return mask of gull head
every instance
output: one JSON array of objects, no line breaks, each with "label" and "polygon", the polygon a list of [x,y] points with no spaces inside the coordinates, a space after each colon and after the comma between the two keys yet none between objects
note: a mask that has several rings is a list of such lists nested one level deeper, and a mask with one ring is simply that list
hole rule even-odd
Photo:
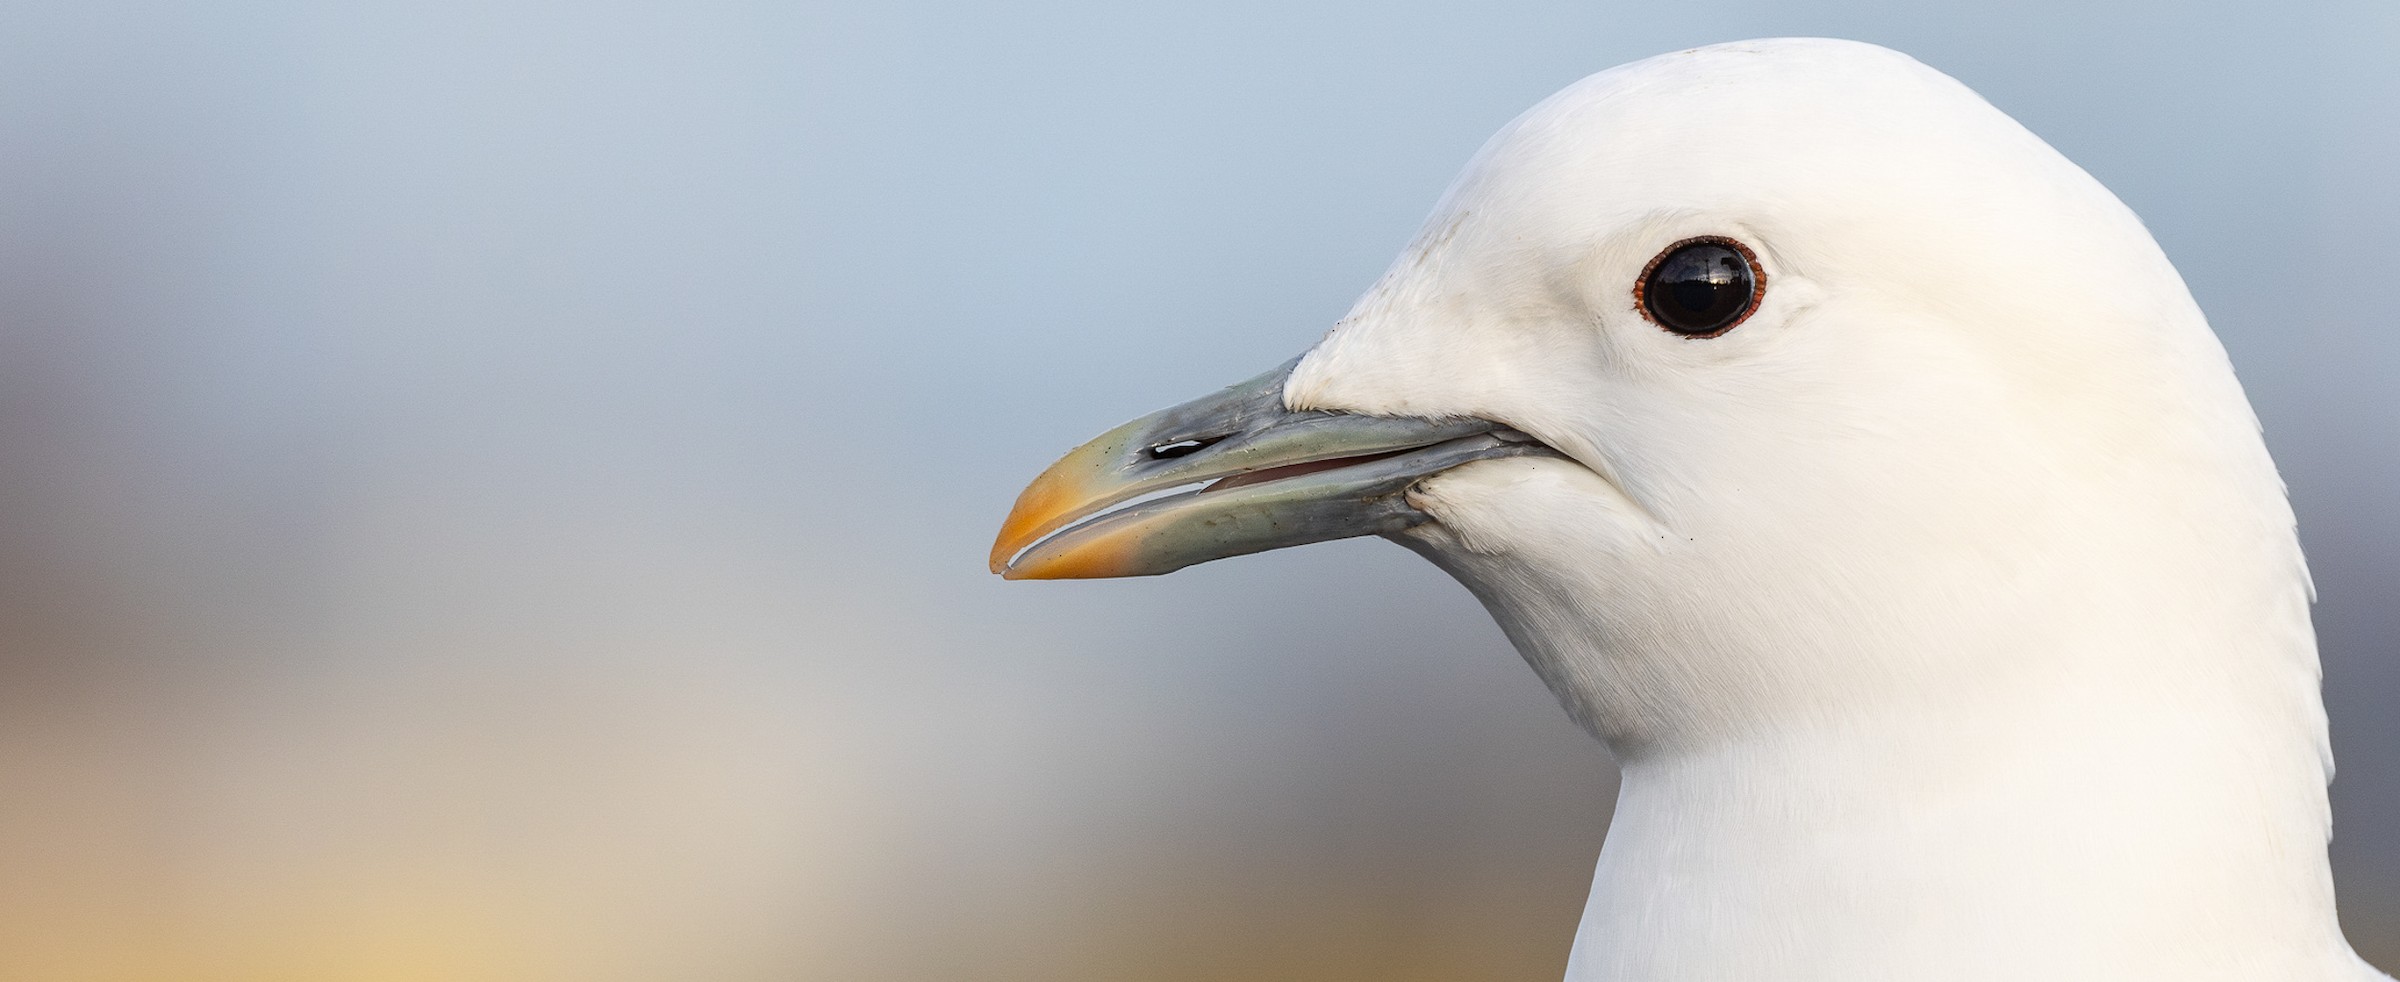
[{"label": "gull head", "polygon": [[1584,78],[1509,123],[1475,157],[1395,264],[1321,341],[1294,361],[1243,384],[1124,425],[1068,455],[1024,492],[993,550],[993,568],[1016,579],[1143,575],[1239,554],[1353,535],[1383,535],[1424,555],[1474,590],[1573,715],[1624,757],[1893,713],[1957,711],[1923,693],[2004,691],[2029,679],[2134,674],[2172,664],[2186,638],[2305,629],[2306,585],[2280,485],[2223,353],[2177,274],[2135,216],[2093,178],[1961,84],[1896,52],[1854,42],[1796,39],[1734,43],[1664,55]]},{"label": "gull head", "polygon": [[1579,81],[1505,126],[1471,162],[1394,265],[1311,350],[1260,377],[1128,423],[1071,452],[1028,486],[994,544],[992,568],[1013,578],[1128,576],[1344,536],[1381,535],[1422,554],[1469,587],[1576,719],[1612,748],[1624,778],[1568,971],[1571,978],[2381,979],[2341,942],[2325,855],[2329,762],[2304,568],[2282,487],[2225,355],[2177,274],[2135,216],[2093,178],[1956,81],[1881,47],[1821,39],[1726,44],[1647,59]]}]

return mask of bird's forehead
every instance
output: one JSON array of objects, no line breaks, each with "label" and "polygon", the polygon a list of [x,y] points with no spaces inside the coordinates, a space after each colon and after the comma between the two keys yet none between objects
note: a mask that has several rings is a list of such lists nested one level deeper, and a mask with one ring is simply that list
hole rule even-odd
[{"label": "bird's forehead", "polygon": [[[1571,349],[1606,358],[1608,352],[1561,337],[1631,310],[1631,283],[1647,260],[1675,241],[1699,235],[1731,235],[1757,250],[1787,307],[1797,297],[1832,297],[1925,315],[1884,320],[1921,324],[1971,310],[2006,345],[2036,345],[2027,318],[2004,316],[2026,305],[2141,306],[2178,293],[2181,287],[2138,222],[2091,178],[1963,85],[1900,54],[1856,42],[1798,39],[1720,45],[1648,59],[1585,78],[1527,111],[1492,137],[1452,187],[1411,246],[1295,371],[1285,392],[1288,404],[1376,413],[1476,414],[1501,394],[1571,370],[1559,353]],[[2094,281],[2112,284],[2105,295],[2085,295]]]},{"label": "bird's forehead", "polygon": [[1859,198],[1888,198],[1912,185],[1954,188],[1956,167],[1977,169],[2032,163],[2018,127],[1956,81],[1893,51],[1853,42],[1795,39],[1721,45],[1655,57],[1590,76],[1543,101],[1495,134],[1457,182],[1442,208],[1469,231],[1503,232],[1514,241],[1546,233],[1576,241],[1665,210],[1733,209],[1766,206],[1796,211],[1857,207]]}]

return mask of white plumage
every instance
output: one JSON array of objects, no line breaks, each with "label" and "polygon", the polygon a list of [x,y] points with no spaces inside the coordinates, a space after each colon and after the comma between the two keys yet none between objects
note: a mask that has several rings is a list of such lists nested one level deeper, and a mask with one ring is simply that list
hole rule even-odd
[{"label": "white plumage", "polygon": [[[2305,572],[2283,490],[2228,361],[2181,281],[2136,217],[2097,182],[1962,85],[1895,52],[1853,42],[1775,39],[1670,54],[1592,76],[1529,111],[1486,145],[1400,262],[1293,372],[1285,395],[1294,408],[1498,419],[1574,457],[1476,462],[1429,479],[1413,500],[1438,520],[1408,533],[1415,547],[1473,588],[1569,710],[1618,754],[1625,781],[1571,962],[1571,979],[2326,979],[2375,977],[2339,936],[2325,851],[2330,767]],[[1662,238],[1742,234],[1769,279],[1758,314],[1724,337],[1695,343],[1656,329],[1620,298]]]},{"label": "white plumage", "polygon": [[[1521,431],[1560,453],[1442,463],[1368,528],[1322,517],[1196,545],[1193,530],[1300,513],[1266,494],[1322,502],[1290,466],[1064,534],[1007,566],[1033,536],[1140,490],[1258,465],[1161,462],[1250,437],[1190,428],[1217,408],[1201,402],[1124,427],[1065,460],[1028,492],[993,558],[1014,575],[1124,575],[1341,534],[1390,534],[1472,588],[1575,718],[1616,753],[1625,779],[1567,972],[1573,980],[2360,980],[2380,977],[2340,937],[2326,852],[2330,766],[2305,570],[2281,484],[2225,355],[2175,271],[2134,215],[2087,174],[1957,82],[1890,50],[1845,41],[1773,39],[1673,53],[1594,75],[1533,108],[1489,141],[1393,268],[1280,382],[1284,412],[1484,421]],[[1630,292],[1663,247],[1698,236],[1745,243],[1763,280],[1755,313],[1718,337],[1662,331]],[[1347,435],[1334,474],[1396,467],[1397,438]],[[1089,477],[1120,457],[1138,478]]]}]

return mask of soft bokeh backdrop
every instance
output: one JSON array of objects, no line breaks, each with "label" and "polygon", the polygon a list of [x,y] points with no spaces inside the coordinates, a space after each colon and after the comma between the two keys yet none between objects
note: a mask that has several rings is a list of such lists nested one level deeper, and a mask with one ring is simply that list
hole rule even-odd
[{"label": "soft bokeh backdrop", "polygon": [[2400,221],[2400,4],[1921,2],[1114,4],[369,2],[157,4],[23,0],[0,7],[0,980],[1527,980],[1556,978],[1608,812],[1612,776],[1465,594],[1401,549],[1368,540],[1252,558],[1149,581],[1004,585],[981,570],[988,535],[1023,479],[1103,426],[1261,370],[1308,345],[1378,273],[1468,154],[1507,118],[1580,75],[1667,49],[1760,35],[1832,34],[1892,44],[1964,79],[2099,176],[2149,221],[2232,349],[2293,490],[2318,578],[2327,685],[2341,762],[2334,853],[2352,936],[2387,967],[2400,953],[2400,334],[2389,287]]}]

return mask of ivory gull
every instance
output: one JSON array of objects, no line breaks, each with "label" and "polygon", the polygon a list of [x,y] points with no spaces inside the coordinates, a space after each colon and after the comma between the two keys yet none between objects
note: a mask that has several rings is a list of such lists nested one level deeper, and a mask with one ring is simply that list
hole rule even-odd
[{"label": "ivory gull", "polygon": [[1624,783],[1567,968],[1571,980],[2379,979],[2340,935],[2326,854],[2330,760],[2309,607],[2313,595],[2281,484],[2224,353],[2178,275],[2136,217],[2094,179],[1961,84],[1896,52],[1856,42],[1782,38],[1663,54],[1583,79],[1511,122],[1478,153],[1396,264],[1310,352],[1261,378],[1121,426],[1066,456],[1026,489],[995,544],[993,567],[1015,579],[1144,575],[1243,553],[1355,535],[1384,535],[1428,558],[1475,592],[1566,709],[1620,761]]}]

